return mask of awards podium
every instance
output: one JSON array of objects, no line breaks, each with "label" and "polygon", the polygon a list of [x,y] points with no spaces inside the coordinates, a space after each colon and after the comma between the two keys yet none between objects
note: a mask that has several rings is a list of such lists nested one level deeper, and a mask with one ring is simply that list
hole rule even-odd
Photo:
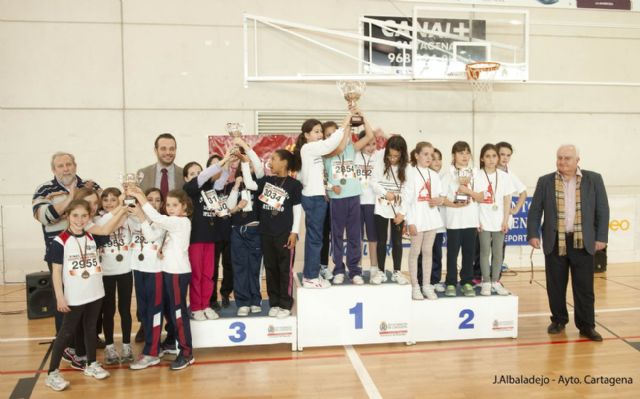
[{"label": "awards podium", "polygon": [[518,297],[514,295],[504,296],[480,296],[478,287],[476,297],[463,297],[459,291],[457,297],[446,297],[440,294],[437,300],[411,300],[411,285],[400,285],[391,282],[391,272],[387,270],[387,282],[379,285],[369,285],[369,272],[362,273],[366,284],[358,286],[351,284],[347,278],[344,284],[332,286],[326,289],[303,289],[301,273],[294,276],[294,293],[295,303],[292,315],[283,319],[268,316],[268,299],[263,300],[263,312],[243,317],[237,317],[234,303],[220,312],[221,316],[218,320],[191,321],[193,348],[281,344],[290,344],[293,351],[311,347],[388,343],[403,343],[410,345],[419,342],[479,339],[517,338],[518,330]]}]

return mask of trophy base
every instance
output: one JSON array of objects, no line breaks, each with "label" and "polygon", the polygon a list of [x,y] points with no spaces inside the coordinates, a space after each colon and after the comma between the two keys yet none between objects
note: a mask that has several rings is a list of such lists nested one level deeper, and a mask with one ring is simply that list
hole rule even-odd
[{"label": "trophy base", "polygon": [[124,205],[127,206],[131,207],[135,207],[136,203],[136,199],[132,197],[129,197],[124,199]]},{"label": "trophy base", "polygon": [[468,203],[470,198],[469,196],[465,195],[456,195],[453,202],[457,204],[464,203]]},{"label": "trophy base", "polygon": [[364,122],[363,117],[359,116],[352,116],[350,120],[350,123],[351,127],[358,127],[362,125],[363,125]]}]

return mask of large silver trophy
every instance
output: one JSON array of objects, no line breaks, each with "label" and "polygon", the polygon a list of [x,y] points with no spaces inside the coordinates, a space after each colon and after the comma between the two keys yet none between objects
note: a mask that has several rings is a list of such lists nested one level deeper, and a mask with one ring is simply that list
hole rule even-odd
[{"label": "large silver trophy", "polygon": [[[367,84],[363,81],[339,81],[337,84],[338,88],[343,95],[345,99],[348,103],[350,107],[355,106],[357,102],[361,97],[364,92]],[[355,115],[351,117],[350,126],[355,127],[361,126],[364,123],[363,116]]]},{"label": "large silver trophy", "polygon": [[[465,169],[461,169],[457,171],[458,177],[458,181],[460,185],[463,185],[468,187],[473,177],[473,171],[470,167]],[[467,203],[470,201],[471,197],[467,194],[457,192],[454,199],[454,203]]]},{"label": "large silver trophy", "polygon": [[[125,190],[132,186],[137,186],[143,181],[144,175],[141,171],[137,173],[128,173],[120,174],[119,179],[122,185]],[[123,203],[127,206],[135,206],[136,202],[135,198],[131,196],[126,196]]]},{"label": "large silver trophy", "polygon": [[238,137],[242,137],[244,129],[244,125],[241,123],[234,122],[230,122],[226,124],[226,129],[229,135],[234,138]]}]

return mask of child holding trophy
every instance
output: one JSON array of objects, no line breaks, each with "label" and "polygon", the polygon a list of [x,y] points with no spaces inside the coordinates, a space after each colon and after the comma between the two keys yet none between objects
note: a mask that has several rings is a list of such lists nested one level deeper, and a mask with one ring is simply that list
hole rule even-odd
[{"label": "child holding trophy", "polygon": [[462,267],[460,273],[460,285],[464,296],[475,296],[475,291],[472,285],[473,264],[475,256],[476,239],[479,223],[477,203],[472,198],[474,178],[479,172],[471,166],[471,149],[468,143],[459,140],[452,147],[452,163],[449,169],[449,173],[443,179],[443,189],[447,197],[443,203],[448,207],[445,214],[445,223],[447,230],[447,270],[445,296],[457,296],[457,261],[458,255],[462,249]]}]

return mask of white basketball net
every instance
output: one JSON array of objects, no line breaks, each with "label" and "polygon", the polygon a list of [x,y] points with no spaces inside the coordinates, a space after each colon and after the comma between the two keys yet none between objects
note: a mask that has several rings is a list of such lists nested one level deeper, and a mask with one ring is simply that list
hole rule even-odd
[{"label": "white basketball net", "polygon": [[495,77],[500,67],[500,64],[495,62],[477,62],[475,63],[467,64],[465,69],[467,79],[471,86],[474,94],[474,96],[486,94],[490,93],[492,90]]}]

